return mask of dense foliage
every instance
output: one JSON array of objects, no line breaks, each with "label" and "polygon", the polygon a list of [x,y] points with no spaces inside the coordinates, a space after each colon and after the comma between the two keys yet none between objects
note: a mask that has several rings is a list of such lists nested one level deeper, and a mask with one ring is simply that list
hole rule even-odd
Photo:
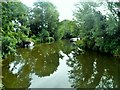
[{"label": "dense foliage", "polygon": [[21,45],[21,43],[25,41],[29,41],[40,42],[40,43],[45,42],[51,42],[55,40],[59,40],[63,38],[69,38],[75,36],[73,32],[75,29],[75,22],[73,21],[66,20],[59,22],[59,14],[55,7],[52,3],[44,1],[36,2],[34,3],[33,8],[29,8],[19,1],[20,2],[1,2],[2,12],[2,25],[1,30],[2,34],[1,38],[2,44],[2,58],[8,57],[7,56],[8,54],[15,53],[16,51],[17,46]]},{"label": "dense foliage", "polygon": [[28,20],[27,16],[28,12],[28,8],[23,4],[20,2],[1,2],[2,4],[2,26],[1,30],[2,36],[1,35],[2,45],[2,57],[5,58],[7,54],[14,53],[16,49],[16,45],[22,41],[23,40],[29,37],[28,36],[30,30],[27,26],[28,24]]},{"label": "dense foliage", "polygon": [[[59,14],[56,8],[52,3],[44,1],[36,2],[34,4],[32,8],[29,8],[18,0],[18,2],[1,2],[0,5],[2,12],[0,12],[2,15],[0,21],[0,26],[1,34],[2,34],[0,38],[1,39],[0,43],[0,47],[2,47],[2,51],[0,57],[4,58],[9,54],[14,53],[16,52],[16,48],[19,47],[20,44],[25,41],[30,41],[43,43],[44,42],[51,42],[56,40],[73,38],[74,37],[80,37],[81,39],[78,43],[80,47],[85,47],[98,51],[109,53],[111,53],[115,55],[120,55],[120,29],[119,31],[120,25],[120,13],[119,9],[120,3],[111,2],[105,3],[95,3],[91,2],[81,3],[76,4],[77,10],[75,10],[74,15],[75,16],[74,20],[64,20],[60,22],[59,21]],[[104,14],[97,8],[101,6],[106,6],[109,12],[105,14]]]},{"label": "dense foliage", "polygon": [[62,20],[64,21],[59,22],[59,27],[56,34],[56,38],[57,40],[61,39],[65,39],[75,37],[79,35],[76,33],[77,31],[76,32],[77,28],[76,30],[76,25],[75,21],[66,20]]},{"label": "dense foliage", "polygon": [[[101,3],[96,3],[90,2],[84,3],[86,2],[82,2],[76,5],[77,9],[75,13],[74,12],[75,19],[77,23],[78,27],[80,33],[79,34],[82,40],[80,41],[79,42],[80,46],[83,47],[88,48],[99,51],[109,53],[116,55],[120,55],[120,28],[119,30],[120,24],[119,26],[120,17],[119,13],[120,13],[119,9],[120,3],[115,2]],[[100,10],[97,8],[101,6],[107,6],[107,9],[109,9],[105,12],[98,11]],[[108,11],[110,12],[107,12]]]},{"label": "dense foliage", "polygon": [[35,8],[31,9],[29,19],[30,19],[30,23],[31,35],[35,40],[36,38],[38,42],[50,41],[54,41],[56,32],[58,27],[58,23],[59,19],[58,20],[59,15],[58,11],[57,11],[55,6],[51,3],[49,2],[42,1],[34,3],[34,7]]}]

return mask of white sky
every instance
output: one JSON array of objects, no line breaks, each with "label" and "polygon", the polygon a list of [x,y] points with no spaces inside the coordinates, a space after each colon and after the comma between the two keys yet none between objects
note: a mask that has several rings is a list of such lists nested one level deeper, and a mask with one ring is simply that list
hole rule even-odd
[{"label": "white sky", "polygon": [[59,19],[61,20],[59,21],[66,19],[72,20],[73,16],[73,10],[75,9],[74,4],[78,2],[79,1],[81,0],[48,0],[51,2],[55,5],[57,9],[60,14]]},{"label": "white sky", "polygon": [[[78,2],[79,1],[81,0],[48,0],[49,1],[53,3],[56,7],[60,15],[59,17],[60,21],[66,19],[72,20],[73,16],[73,10],[75,9],[74,4]],[[33,2],[37,1],[35,0],[21,0],[23,3],[30,7],[32,6]],[[47,1],[47,0],[46,0],[46,1]]]},{"label": "white sky", "polygon": [[[55,5],[60,15],[59,18],[61,22],[62,20],[67,19],[72,20],[73,16],[73,11],[75,8],[74,4],[80,1],[81,2],[95,1],[94,2],[98,1],[102,2],[107,0],[46,0],[44,1],[49,1]],[[33,2],[37,1],[35,0],[21,0],[23,3],[30,7],[33,5]],[[115,2],[119,0],[117,0],[108,0],[106,1]],[[101,10],[103,9],[102,7]]]}]

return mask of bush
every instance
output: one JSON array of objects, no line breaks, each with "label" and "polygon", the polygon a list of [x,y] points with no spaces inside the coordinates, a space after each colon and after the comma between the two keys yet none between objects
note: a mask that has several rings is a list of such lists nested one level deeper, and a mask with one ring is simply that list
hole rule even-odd
[{"label": "bush", "polygon": [[43,38],[37,38],[34,40],[38,43],[43,43],[44,39],[43,41]]},{"label": "bush", "polygon": [[120,47],[119,45],[116,49],[116,50],[113,51],[113,54],[116,56],[120,56]]},{"label": "bush", "polygon": [[83,40],[78,40],[77,42],[76,40],[76,45],[81,48],[85,45],[84,44]]},{"label": "bush", "polygon": [[6,58],[8,54],[13,53],[15,53],[16,49],[17,40],[15,38],[9,37],[2,37],[2,58]]},{"label": "bush", "polygon": [[52,37],[47,37],[45,40],[45,42],[53,42],[54,40],[54,38]]}]

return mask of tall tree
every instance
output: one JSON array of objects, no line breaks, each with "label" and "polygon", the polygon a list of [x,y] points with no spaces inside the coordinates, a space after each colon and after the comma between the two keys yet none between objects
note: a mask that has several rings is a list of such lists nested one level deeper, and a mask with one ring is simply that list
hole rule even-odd
[{"label": "tall tree", "polygon": [[92,36],[93,32],[92,34],[94,27],[95,19],[94,14],[96,7],[100,5],[95,4],[97,3],[89,2],[81,2],[77,4],[76,5],[77,9],[74,13],[75,18],[79,32],[78,30],[79,34],[79,36],[80,36],[84,43],[85,48],[87,46],[91,48],[92,46],[93,48],[94,42],[94,38]]},{"label": "tall tree", "polygon": [[34,7],[31,11],[30,18],[30,25],[32,32],[31,30],[31,35],[39,36],[43,38],[46,37],[51,37],[55,38],[55,36],[54,36],[57,30],[57,27],[59,19],[58,20],[59,15],[58,10],[57,12],[56,8],[52,3],[44,1],[39,1],[41,2],[36,2],[34,3]]},{"label": "tall tree", "polygon": [[[74,13],[75,19],[78,25],[78,27],[82,41],[80,42],[82,45],[83,46],[91,49],[98,50],[102,52],[111,53],[115,55],[120,55],[120,39],[119,32],[120,34],[119,25],[119,2],[112,2],[114,3],[108,2],[107,4],[103,3],[97,3],[85,2],[83,3],[79,3],[77,6],[77,11]],[[102,11],[97,8],[105,5],[108,9],[105,10],[109,13],[105,13],[107,14],[105,15],[104,16]]]}]

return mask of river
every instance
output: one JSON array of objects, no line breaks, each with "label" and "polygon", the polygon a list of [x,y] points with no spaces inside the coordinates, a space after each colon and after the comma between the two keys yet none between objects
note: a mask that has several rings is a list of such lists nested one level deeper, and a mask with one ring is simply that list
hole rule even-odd
[{"label": "river", "polygon": [[89,50],[83,52],[85,53],[73,54],[74,47],[70,42],[66,40],[61,40],[63,41],[57,41],[53,43],[49,44],[39,44],[35,45],[33,49],[25,48],[18,48],[17,50],[17,54],[14,56],[10,55],[8,58],[3,61],[2,72],[3,77],[2,82],[4,86],[4,88],[53,88],[116,88],[120,87],[120,63],[119,59],[110,55],[106,55],[101,53],[95,52]]}]

